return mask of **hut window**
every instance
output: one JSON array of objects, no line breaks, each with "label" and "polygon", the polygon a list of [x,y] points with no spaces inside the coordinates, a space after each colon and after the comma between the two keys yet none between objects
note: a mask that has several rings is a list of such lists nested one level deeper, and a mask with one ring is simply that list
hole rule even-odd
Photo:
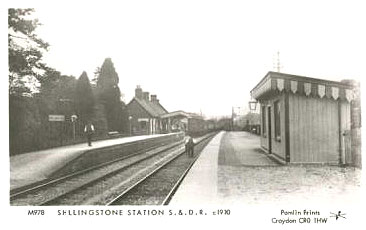
[{"label": "hut window", "polygon": [[275,137],[277,141],[280,141],[281,139],[281,112],[280,101],[276,101],[274,104],[274,112],[275,128]]},{"label": "hut window", "polygon": [[265,106],[262,106],[262,135],[265,136],[266,136],[266,113]]}]

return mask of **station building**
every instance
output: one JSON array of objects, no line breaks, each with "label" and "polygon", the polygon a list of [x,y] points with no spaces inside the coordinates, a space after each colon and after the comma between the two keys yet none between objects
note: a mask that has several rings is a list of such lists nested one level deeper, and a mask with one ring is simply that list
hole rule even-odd
[{"label": "station building", "polygon": [[135,90],[135,95],[133,99],[127,104],[127,108],[129,116],[130,131],[132,135],[146,135],[163,133],[163,126],[162,122],[161,115],[167,114],[168,112],[160,103],[156,95],[151,95],[151,99],[149,92],[144,92],[140,86],[137,86]]},{"label": "station building", "polygon": [[356,164],[360,159],[360,151],[353,147],[352,142],[357,142],[357,138],[353,138],[352,131],[355,127],[351,123],[351,117],[355,117],[356,110],[354,102],[357,98],[355,92],[354,81],[346,81],[338,82],[287,74],[274,72],[268,72],[265,76],[251,91],[252,98],[256,99],[260,103],[261,125],[261,147],[281,161],[289,163],[322,163],[339,165],[342,164]]}]

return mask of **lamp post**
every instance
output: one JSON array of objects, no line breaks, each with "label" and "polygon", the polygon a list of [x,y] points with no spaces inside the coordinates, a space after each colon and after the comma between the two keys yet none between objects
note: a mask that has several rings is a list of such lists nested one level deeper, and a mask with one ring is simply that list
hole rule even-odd
[{"label": "lamp post", "polygon": [[130,116],[128,117],[129,121],[129,126],[130,136],[132,136],[132,118],[134,117]]},{"label": "lamp post", "polygon": [[[257,101],[253,100],[251,101],[249,101],[249,105],[250,113],[254,114],[257,109]],[[257,127],[253,128],[256,130],[253,130],[252,125],[253,124],[249,124],[250,130],[252,132],[258,133],[256,132],[258,132]],[[251,121],[248,123],[252,123]],[[254,122],[254,126],[256,126],[255,124]]]},{"label": "lamp post", "polygon": [[73,114],[71,117],[71,121],[73,125],[73,139],[75,142],[76,134],[76,130],[75,126],[77,118],[77,115]]},{"label": "lamp post", "polygon": [[[64,121],[66,121],[65,117],[69,116],[69,115],[72,114],[72,107],[73,100],[68,98],[59,98],[61,114],[64,116]],[[73,139],[75,142],[76,134],[75,127],[75,123],[78,117],[76,117],[78,116],[74,114],[70,116],[73,127]],[[70,129],[65,130],[65,125],[68,123],[64,122],[62,129],[61,142],[62,143],[63,136],[67,136],[68,131]],[[67,133],[65,133],[66,131]]]}]

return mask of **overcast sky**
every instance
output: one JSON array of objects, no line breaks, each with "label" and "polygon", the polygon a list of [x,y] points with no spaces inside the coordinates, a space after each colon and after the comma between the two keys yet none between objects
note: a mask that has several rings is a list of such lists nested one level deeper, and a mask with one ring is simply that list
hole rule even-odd
[{"label": "overcast sky", "polygon": [[100,5],[90,4],[78,4],[74,1],[61,5],[35,5],[36,14],[43,26],[37,29],[37,34],[51,45],[49,52],[45,56],[45,62],[65,74],[79,77],[84,69],[91,80],[95,68],[101,66],[105,58],[111,57],[120,79],[120,88],[127,104],[134,95],[135,85],[141,85],[142,89],[158,96],[163,106],[170,111],[183,110],[190,112],[202,112],[207,116],[230,115],[232,106],[247,108],[251,90],[267,72],[273,70],[273,64],[276,52],[280,50],[281,71],[287,73],[334,80],[349,78],[359,79],[366,74],[365,68],[366,38],[364,33],[366,18],[363,6],[360,2],[345,1],[253,1],[249,4],[241,1],[129,1],[114,5],[100,0]]}]

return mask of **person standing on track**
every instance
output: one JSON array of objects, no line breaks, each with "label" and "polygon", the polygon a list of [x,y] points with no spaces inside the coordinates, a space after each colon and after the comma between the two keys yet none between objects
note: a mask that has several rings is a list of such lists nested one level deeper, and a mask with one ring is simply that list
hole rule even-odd
[{"label": "person standing on track", "polygon": [[92,146],[91,140],[92,142],[92,136],[95,130],[93,124],[90,122],[88,122],[84,129],[84,134],[85,132],[87,136],[88,146]]},{"label": "person standing on track", "polygon": [[194,153],[194,145],[193,138],[189,136],[187,141],[185,145],[186,152],[189,157],[193,157]]}]

